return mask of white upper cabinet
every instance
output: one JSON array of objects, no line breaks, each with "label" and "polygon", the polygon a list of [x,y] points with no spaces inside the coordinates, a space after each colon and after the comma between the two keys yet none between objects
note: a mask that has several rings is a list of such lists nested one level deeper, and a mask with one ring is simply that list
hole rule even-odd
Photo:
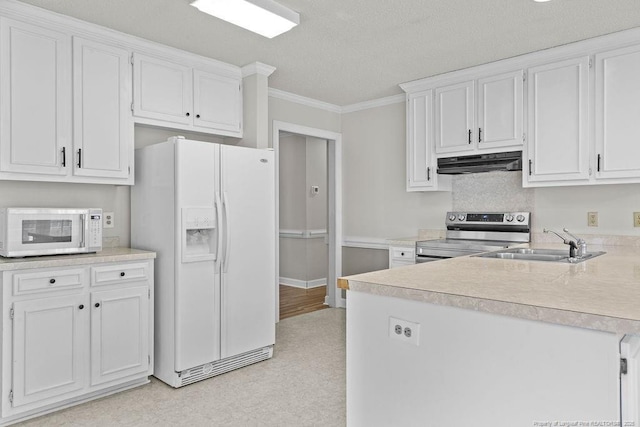
[{"label": "white upper cabinet", "polygon": [[242,136],[242,97],[240,77],[231,77],[141,54],[134,54],[134,96],[133,111],[137,122],[156,125],[238,137]]},{"label": "white upper cabinet", "polygon": [[436,115],[436,154],[466,151],[472,149],[474,122],[474,82],[470,81],[457,84],[441,87],[435,89]]},{"label": "white upper cabinet", "polygon": [[528,68],[528,117],[527,150],[524,165],[524,185],[540,182],[554,183],[572,181],[589,181],[589,138],[588,111],[589,89],[589,57],[581,57]]},{"label": "white upper cabinet", "polygon": [[17,180],[126,185],[134,185],[134,123],[241,138],[243,114],[241,69],[235,66],[152,43],[16,2],[0,2],[0,138],[0,180]]},{"label": "white upper cabinet", "polygon": [[61,176],[67,175],[68,171],[65,167],[65,154],[68,166],[70,161],[71,135],[71,36],[41,27],[5,18],[0,18],[0,90],[2,94],[0,98],[0,118],[2,124],[0,134],[0,172],[5,172]]},{"label": "white upper cabinet", "polygon": [[636,178],[640,177],[640,144],[638,140],[638,124],[640,120],[640,46],[632,46],[595,55],[596,75],[595,108],[595,156],[596,180],[605,179]]},{"label": "white upper cabinet", "polygon": [[241,132],[242,114],[241,91],[241,86],[238,79],[223,76],[199,70],[194,70],[193,76],[194,82],[194,126],[223,130],[231,132]]},{"label": "white upper cabinet", "polygon": [[191,68],[172,62],[140,54],[134,54],[134,102],[133,112],[135,116],[190,125],[192,123],[193,105],[192,73]]},{"label": "white upper cabinet", "polygon": [[0,18],[0,89],[4,95],[0,99],[0,114],[2,121],[0,136],[0,179],[117,184],[133,184],[133,172],[130,168],[133,155],[133,123],[130,110],[131,82],[128,52],[123,49],[75,37],[52,29],[6,18]]},{"label": "white upper cabinet", "polygon": [[[74,155],[73,166],[73,175],[80,176],[127,179],[131,176],[130,162],[133,158],[133,124],[130,111],[131,87],[129,52],[124,49],[74,37],[73,44],[74,131],[73,136]],[[72,156],[67,155],[69,162]]]},{"label": "white upper cabinet", "polygon": [[495,148],[522,145],[523,125],[523,70],[496,75],[479,79],[477,84],[478,88],[477,107],[477,132],[476,139],[479,148]]},{"label": "white upper cabinet", "polygon": [[426,91],[409,94],[407,110],[408,119],[407,124],[407,143],[406,147],[407,159],[407,191],[427,191],[436,189],[436,169],[435,156],[433,150],[433,90]]},{"label": "white upper cabinet", "polygon": [[499,151],[503,147],[522,146],[523,100],[523,74],[522,69],[510,72],[492,75],[477,79],[436,88],[436,141],[435,150],[439,157],[448,153],[464,153],[468,154]]}]

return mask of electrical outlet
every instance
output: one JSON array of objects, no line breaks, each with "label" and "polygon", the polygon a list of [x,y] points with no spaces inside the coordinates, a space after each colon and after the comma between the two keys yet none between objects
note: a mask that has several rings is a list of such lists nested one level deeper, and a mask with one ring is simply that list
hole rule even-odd
[{"label": "electrical outlet", "polygon": [[112,212],[103,212],[103,228],[107,229],[108,228],[114,228],[114,220],[115,222],[114,213]]},{"label": "electrical outlet", "polygon": [[598,212],[588,212],[588,216],[587,223],[588,227],[598,227]]},{"label": "electrical outlet", "polygon": [[635,212],[634,211],[633,216],[634,227],[640,227],[640,212]]},{"label": "electrical outlet", "polygon": [[420,325],[419,323],[412,322],[391,317],[389,319],[389,335],[391,339],[400,341],[417,346],[419,345]]}]

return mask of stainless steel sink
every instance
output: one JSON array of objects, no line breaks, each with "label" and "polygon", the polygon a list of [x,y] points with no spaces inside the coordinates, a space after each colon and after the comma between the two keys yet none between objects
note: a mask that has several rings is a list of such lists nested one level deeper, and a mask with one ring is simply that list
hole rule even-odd
[{"label": "stainless steel sink", "polygon": [[593,252],[587,253],[583,258],[570,258],[569,255],[568,250],[550,249],[539,249],[517,248],[513,248],[511,249],[505,249],[497,251],[475,255],[475,257],[505,259],[511,259],[531,261],[559,262],[562,263],[579,263],[603,254],[606,252]]}]

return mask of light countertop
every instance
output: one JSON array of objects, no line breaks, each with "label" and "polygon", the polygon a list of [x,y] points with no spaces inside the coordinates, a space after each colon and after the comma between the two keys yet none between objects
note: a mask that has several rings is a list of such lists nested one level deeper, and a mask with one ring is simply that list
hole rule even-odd
[{"label": "light countertop", "polygon": [[0,257],[0,271],[38,268],[57,267],[88,264],[112,262],[118,262],[148,259],[152,259],[156,257],[156,253],[154,252],[140,250],[129,248],[120,247],[116,248],[108,248],[96,253],[44,256],[17,258],[8,258]]},{"label": "light countertop", "polygon": [[[467,256],[350,276],[339,280],[339,286],[347,289],[464,308],[524,318],[621,333],[640,332],[640,248],[617,246],[601,246],[589,245],[589,251],[606,251],[606,254],[577,264],[485,258]],[[523,245],[535,248],[569,249],[566,245],[544,244]]]}]

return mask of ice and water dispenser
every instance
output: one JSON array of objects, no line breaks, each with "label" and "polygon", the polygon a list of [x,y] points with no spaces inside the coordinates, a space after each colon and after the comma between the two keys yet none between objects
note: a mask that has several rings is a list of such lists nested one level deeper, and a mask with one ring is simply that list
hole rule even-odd
[{"label": "ice and water dispenser", "polygon": [[182,228],[181,232],[182,244],[182,263],[211,260],[216,260],[217,254],[217,240],[219,231],[217,227],[216,209],[212,207],[188,207],[182,209]]}]

